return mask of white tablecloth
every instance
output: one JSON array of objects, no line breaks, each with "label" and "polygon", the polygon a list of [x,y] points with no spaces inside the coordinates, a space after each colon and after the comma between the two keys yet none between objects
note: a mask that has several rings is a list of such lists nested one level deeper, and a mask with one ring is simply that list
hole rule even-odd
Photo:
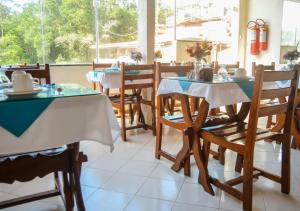
[{"label": "white tablecloth", "polygon": [[[100,83],[103,87],[105,89],[114,89],[121,88],[122,83],[121,76],[121,72],[114,72],[96,71],[89,71],[86,76],[88,81],[91,82]],[[151,80],[147,79],[143,79],[145,80],[135,80],[131,82],[130,81],[126,81],[126,84],[134,84],[147,83],[151,83]]]},{"label": "white tablecloth", "polygon": [[87,96],[82,96],[62,98],[55,99],[49,106],[35,121],[25,132],[22,136],[18,138],[0,126],[0,154],[10,154],[35,151],[58,147],[84,140],[89,140],[98,142],[110,146],[113,150],[113,143],[116,141],[120,134],[120,129],[108,97],[103,95],[91,95]]},{"label": "white tablecloth", "polygon": [[[218,83],[206,83],[192,82],[190,86],[185,90],[184,90],[182,85],[180,84],[179,80],[164,78],[161,82],[157,91],[157,95],[169,94],[176,93],[183,94],[191,96],[204,98],[209,104],[210,108],[217,108],[222,106],[235,104],[245,102],[250,102],[251,98],[244,92],[238,84],[234,82]],[[275,82],[268,82],[263,85],[265,89],[275,89],[283,86]]]}]

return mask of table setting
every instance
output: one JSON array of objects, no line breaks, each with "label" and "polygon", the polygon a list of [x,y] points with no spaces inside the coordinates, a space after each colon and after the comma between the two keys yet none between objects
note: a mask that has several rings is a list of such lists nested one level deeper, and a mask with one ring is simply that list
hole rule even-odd
[{"label": "table setting", "polygon": [[38,85],[36,79],[33,79],[30,74],[26,74],[22,70],[21,73],[14,73],[12,79],[12,86],[0,90],[0,113],[1,117],[0,124],[0,134],[1,138],[0,145],[0,154],[12,154],[45,149],[49,149],[85,140],[95,141],[109,146],[113,151],[113,144],[117,139],[120,133],[120,129],[108,97],[90,89],[77,84],[54,84]]}]

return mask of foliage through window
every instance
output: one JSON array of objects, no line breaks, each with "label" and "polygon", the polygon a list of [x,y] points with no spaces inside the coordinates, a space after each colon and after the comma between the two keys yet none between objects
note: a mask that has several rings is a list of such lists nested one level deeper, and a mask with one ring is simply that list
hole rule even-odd
[{"label": "foliage through window", "polygon": [[[95,9],[93,6],[93,0],[0,0],[0,64],[41,63],[91,63],[95,58],[96,45],[95,24]],[[117,58],[117,57],[128,54],[128,48],[136,48],[137,32],[137,5],[136,0],[100,0],[99,16],[98,14],[100,33],[100,58],[107,59]]]}]

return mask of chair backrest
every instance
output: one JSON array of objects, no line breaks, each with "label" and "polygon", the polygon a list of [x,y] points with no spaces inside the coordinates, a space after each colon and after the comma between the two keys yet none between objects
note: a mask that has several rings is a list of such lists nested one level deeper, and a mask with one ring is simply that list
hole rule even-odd
[{"label": "chair backrest", "polygon": [[14,67],[11,65],[7,68],[5,69],[10,70],[20,70],[35,69],[40,69],[40,65],[39,63],[35,64],[29,64],[25,63],[20,65],[16,66],[18,67]]},{"label": "chair backrest", "polygon": [[110,63],[100,63],[98,64],[93,62],[92,64],[92,68],[93,70],[100,69],[108,68],[112,66],[112,64]]},{"label": "chair backrest", "polygon": [[[292,121],[295,105],[296,94],[298,87],[298,81],[300,66],[296,65],[292,71],[272,71],[264,70],[264,65],[259,65],[256,69],[255,74],[256,72],[255,78],[254,87],[251,105],[250,109],[249,124],[246,140],[246,145],[249,144],[248,148],[254,146],[255,137],[257,139],[259,135],[256,136],[256,131],[258,119],[260,117],[264,117],[272,115],[281,114],[285,114],[286,117],[285,120],[283,132],[286,138],[290,138],[290,134]],[[263,86],[264,83],[276,83],[276,81],[285,81],[285,88],[269,89],[264,89]],[[271,101],[271,99],[280,98],[285,98],[288,97],[288,102],[281,101],[275,102]]]},{"label": "chair backrest", "polygon": [[126,65],[123,61],[121,64],[121,76],[122,74],[121,81],[122,85],[121,90],[121,92],[125,92],[125,90],[137,89],[152,88],[153,88],[154,91],[155,77],[155,73],[154,66],[153,64],[137,65]]},{"label": "chair backrest", "polygon": [[178,74],[187,75],[187,73],[194,69],[194,67],[192,63],[187,65],[179,65],[173,66],[162,64],[158,62],[157,64],[156,62],[156,68],[155,66],[156,72],[156,86],[158,87],[159,84],[162,78],[162,75],[166,73],[174,73]]},{"label": "chair backrest", "polygon": [[51,84],[50,70],[49,65],[50,64],[45,64],[45,65],[44,69],[31,69],[33,68],[26,69],[8,70],[5,71],[6,76],[11,80],[11,78],[13,71],[24,71],[31,74],[33,78],[39,78],[40,84],[44,83],[42,82],[43,80],[45,84]]},{"label": "chair backrest", "polygon": [[214,67],[214,73],[217,74],[219,69],[220,69],[221,66],[224,66],[227,70],[231,69],[238,68],[240,67],[240,63],[238,60],[236,63],[232,64],[220,64],[216,61],[212,67]]},{"label": "chair backrest", "polygon": [[259,67],[257,66],[262,65],[264,71],[265,70],[275,70],[275,62],[271,62],[271,64],[269,65],[263,65],[261,64],[257,65],[256,62],[252,62],[252,76],[255,76],[255,70]]}]

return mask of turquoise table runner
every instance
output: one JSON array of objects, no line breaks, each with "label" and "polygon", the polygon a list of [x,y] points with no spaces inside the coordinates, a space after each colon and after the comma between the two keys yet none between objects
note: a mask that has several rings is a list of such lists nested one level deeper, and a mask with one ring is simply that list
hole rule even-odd
[{"label": "turquoise table runner", "polygon": [[[121,73],[121,70],[118,68],[106,68],[104,69],[94,70],[94,72],[95,76],[94,74],[95,78],[97,74],[100,73],[112,74],[115,73]],[[136,75],[140,73],[142,71],[138,70],[129,70],[124,74],[129,75]]]},{"label": "turquoise table runner", "polygon": [[[4,94],[0,94],[0,126],[2,127],[17,137],[20,137],[35,121],[47,108],[56,98],[70,97],[92,95],[98,94],[97,92],[88,88],[79,85],[71,84],[65,85],[52,85],[44,86],[48,89],[44,91],[33,97],[25,98],[7,98]],[[62,89],[62,92],[58,92],[57,89],[58,87]]]},{"label": "turquoise table runner", "polygon": [[239,86],[251,101],[253,94],[254,83],[254,80],[239,80],[235,79],[234,82],[239,85]]}]

